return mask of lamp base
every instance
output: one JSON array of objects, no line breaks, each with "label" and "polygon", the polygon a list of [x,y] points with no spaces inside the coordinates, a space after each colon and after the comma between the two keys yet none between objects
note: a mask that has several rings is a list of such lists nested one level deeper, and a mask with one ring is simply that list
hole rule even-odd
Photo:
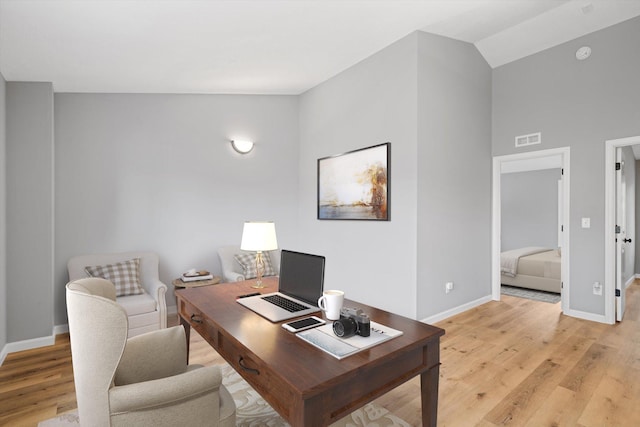
[{"label": "lamp base", "polygon": [[266,287],[262,282],[262,278],[264,273],[265,267],[262,251],[256,251],[256,272],[257,274],[256,281],[252,288],[261,289]]}]

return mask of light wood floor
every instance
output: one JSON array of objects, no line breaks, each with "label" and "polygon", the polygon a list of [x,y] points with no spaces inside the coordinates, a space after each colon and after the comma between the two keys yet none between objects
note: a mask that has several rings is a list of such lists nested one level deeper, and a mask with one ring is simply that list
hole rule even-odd
[{"label": "light wood floor", "polygon": [[[439,426],[579,426],[583,427],[640,426],[640,283],[635,283],[627,290],[627,309],[623,323],[615,325],[604,325],[560,315],[560,306],[506,296],[499,302],[491,302],[439,323],[447,331],[441,342],[441,362],[439,416]],[[60,335],[54,346],[10,354],[0,369],[0,426],[36,426],[37,422],[76,408],[68,335]],[[419,381],[415,378],[375,401],[416,426],[420,425]],[[206,364],[222,363],[222,359],[196,334],[192,334],[191,362]],[[173,317],[169,323],[177,324]]]}]

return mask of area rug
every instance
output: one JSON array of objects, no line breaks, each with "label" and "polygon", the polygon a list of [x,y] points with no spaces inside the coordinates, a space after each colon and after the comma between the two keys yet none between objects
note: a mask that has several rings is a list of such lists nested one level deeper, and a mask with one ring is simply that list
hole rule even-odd
[{"label": "area rug", "polygon": [[[232,395],[236,405],[236,425],[244,427],[285,427],[289,426],[262,398],[235,370],[228,365],[220,365],[223,376],[223,383]],[[408,423],[387,410],[373,403],[370,403],[331,425],[333,427],[411,427]],[[77,412],[71,412],[39,423],[37,427],[80,427]]]},{"label": "area rug", "polygon": [[557,293],[548,292],[515,287],[505,285],[501,285],[501,293],[507,295],[539,301],[544,302],[555,304],[561,301],[561,295]]}]

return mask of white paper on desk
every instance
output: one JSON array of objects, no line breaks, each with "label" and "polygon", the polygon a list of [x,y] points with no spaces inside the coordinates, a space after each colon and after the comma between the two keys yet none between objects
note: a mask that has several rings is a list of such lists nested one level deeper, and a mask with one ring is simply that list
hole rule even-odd
[{"label": "white paper on desk", "polygon": [[319,327],[298,333],[297,336],[324,351],[339,359],[340,359],[376,345],[395,337],[402,335],[403,332],[371,321],[371,333],[369,337],[364,337],[357,335],[344,339],[336,336],[334,332],[332,322]]}]

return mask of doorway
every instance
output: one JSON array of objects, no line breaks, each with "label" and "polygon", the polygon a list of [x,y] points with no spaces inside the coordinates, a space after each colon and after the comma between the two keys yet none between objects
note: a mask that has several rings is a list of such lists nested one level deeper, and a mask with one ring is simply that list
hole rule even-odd
[{"label": "doorway", "polygon": [[[570,147],[564,147],[555,149],[543,150],[511,155],[497,156],[493,158],[493,181],[492,216],[492,298],[500,301],[501,293],[501,268],[500,257],[502,250],[501,246],[502,228],[501,208],[502,204],[501,196],[502,178],[502,173],[514,164],[524,164],[528,163],[540,165],[546,162],[556,164],[562,169],[562,177],[558,190],[562,196],[559,202],[559,215],[562,232],[559,237],[559,245],[562,249],[561,266],[561,280],[562,284],[561,301],[561,309],[565,313],[568,309],[570,287],[569,274],[570,244],[569,219],[570,191]],[[531,166],[531,170],[544,168],[544,166]]]},{"label": "doorway", "polygon": [[621,272],[622,266],[620,261],[621,257],[621,245],[624,239],[631,238],[635,243],[635,236],[624,236],[617,230],[624,231],[618,227],[620,220],[618,216],[619,210],[616,206],[619,202],[617,195],[622,191],[621,174],[616,167],[616,163],[620,163],[618,158],[621,148],[640,144],[640,136],[631,137],[606,141],[605,146],[605,280],[603,293],[605,298],[605,322],[611,324],[621,320],[624,315],[626,283],[623,282]]}]

